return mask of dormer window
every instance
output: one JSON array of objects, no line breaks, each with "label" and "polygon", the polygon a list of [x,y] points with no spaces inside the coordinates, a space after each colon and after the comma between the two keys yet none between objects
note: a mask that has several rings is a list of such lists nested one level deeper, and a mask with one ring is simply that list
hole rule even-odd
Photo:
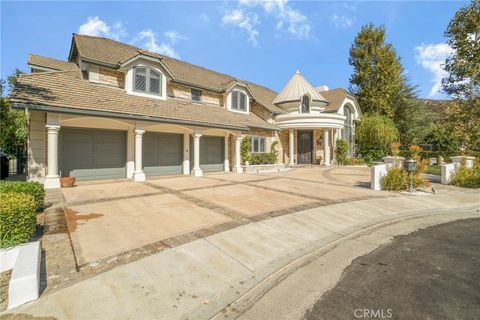
[{"label": "dormer window", "polygon": [[230,97],[230,109],[235,111],[246,112],[247,112],[247,103],[248,99],[247,95],[243,92],[239,91],[232,91]]},{"label": "dormer window", "polygon": [[162,95],[162,77],[160,73],[156,71],[151,68],[143,67],[135,67],[134,70],[134,78],[133,87],[134,85],[133,91],[138,92],[145,93],[149,94]]},{"label": "dormer window", "polygon": [[310,113],[310,109],[309,104],[310,100],[308,96],[306,95],[305,94],[302,98],[301,113]]},{"label": "dormer window", "polygon": [[193,102],[196,102],[201,103],[202,101],[202,92],[201,90],[192,88],[191,91],[191,98]]}]

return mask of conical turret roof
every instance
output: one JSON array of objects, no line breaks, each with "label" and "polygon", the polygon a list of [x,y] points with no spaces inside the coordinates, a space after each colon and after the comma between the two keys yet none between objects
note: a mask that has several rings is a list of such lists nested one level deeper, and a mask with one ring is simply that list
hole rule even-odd
[{"label": "conical turret roof", "polygon": [[285,86],[276,97],[273,102],[275,104],[280,104],[285,102],[300,101],[304,95],[308,94],[312,100],[317,101],[323,101],[328,102],[322,95],[318,93],[315,89],[301,74],[298,69],[293,76]]}]

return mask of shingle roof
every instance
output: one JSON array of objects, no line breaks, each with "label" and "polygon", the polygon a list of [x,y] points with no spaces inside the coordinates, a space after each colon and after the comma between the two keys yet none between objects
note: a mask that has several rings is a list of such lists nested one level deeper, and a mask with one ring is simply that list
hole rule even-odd
[{"label": "shingle roof", "polygon": [[54,70],[61,71],[72,71],[79,70],[78,66],[74,63],[72,62],[64,61],[33,54],[30,54],[27,62],[29,65],[42,67]]},{"label": "shingle roof", "polygon": [[329,103],[328,104],[325,109],[325,111],[337,111],[338,109],[346,98],[348,97],[350,98],[358,104],[355,97],[351,94],[342,88],[336,88],[326,91],[320,91],[321,95],[327,99]]},{"label": "shingle roof", "polygon": [[[224,91],[226,84],[239,80],[234,77],[211,70],[176,59],[139,48],[120,42],[105,38],[74,34],[73,40],[80,55],[84,58],[114,65],[124,62],[140,53],[160,58],[167,69],[171,72],[174,77],[174,81],[183,82],[218,91]],[[242,81],[246,83],[254,95],[258,103],[264,106],[270,111],[274,113],[284,113],[285,111],[272,103],[277,93],[267,88],[247,81]]]},{"label": "shingle roof", "polygon": [[221,107],[193,104],[187,100],[177,99],[161,100],[130,95],[121,89],[91,83],[82,77],[81,71],[60,71],[56,72],[47,72],[28,74],[24,74],[19,77],[10,99],[12,106],[24,104],[46,106],[58,108],[67,108],[71,110],[77,110],[93,112],[108,112],[128,116],[141,116],[162,119],[182,121],[186,123],[216,127],[230,127],[238,129],[258,128],[271,129],[277,129],[274,125],[266,122],[254,114],[233,113]]}]

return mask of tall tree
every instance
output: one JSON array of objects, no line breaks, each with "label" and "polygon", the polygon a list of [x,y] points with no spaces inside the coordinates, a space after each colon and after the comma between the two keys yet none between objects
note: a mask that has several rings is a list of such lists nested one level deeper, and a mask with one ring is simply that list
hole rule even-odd
[{"label": "tall tree", "polygon": [[445,35],[448,39],[448,43],[453,50],[453,54],[447,58],[444,68],[448,73],[447,77],[443,79],[442,83],[444,91],[455,98],[466,99],[477,98],[480,94],[480,0],[472,0],[470,4],[465,6],[458,10],[448,26]]},{"label": "tall tree", "polygon": [[394,119],[398,109],[403,107],[406,100],[414,96],[413,92],[414,88],[408,85],[407,80],[403,74],[404,70],[400,60],[391,44],[386,42],[386,31],[383,26],[377,27],[372,24],[362,26],[354,41],[350,50],[349,64],[353,66],[354,70],[350,80],[350,89],[356,96],[363,111],[367,113],[377,113],[388,117]]},{"label": "tall tree", "polygon": [[[8,97],[4,96],[5,90],[5,81],[1,79],[0,84],[0,148],[8,154],[17,156],[26,151],[27,137],[27,129],[25,113],[19,110],[13,110],[10,106]],[[17,69],[15,73],[9,76],[7,80],[10,93],[16,82],[17,78],[22,72]]]}]

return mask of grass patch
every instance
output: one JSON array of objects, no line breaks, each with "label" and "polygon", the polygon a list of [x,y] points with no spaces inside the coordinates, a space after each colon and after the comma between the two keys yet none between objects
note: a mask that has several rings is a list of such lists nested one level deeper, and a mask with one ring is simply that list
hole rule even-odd
[{"label": "grass patch", "polygon": [[429,165],[426,170],[426,173],[434,175],[441,175],[441,166],[435,165]]}]

